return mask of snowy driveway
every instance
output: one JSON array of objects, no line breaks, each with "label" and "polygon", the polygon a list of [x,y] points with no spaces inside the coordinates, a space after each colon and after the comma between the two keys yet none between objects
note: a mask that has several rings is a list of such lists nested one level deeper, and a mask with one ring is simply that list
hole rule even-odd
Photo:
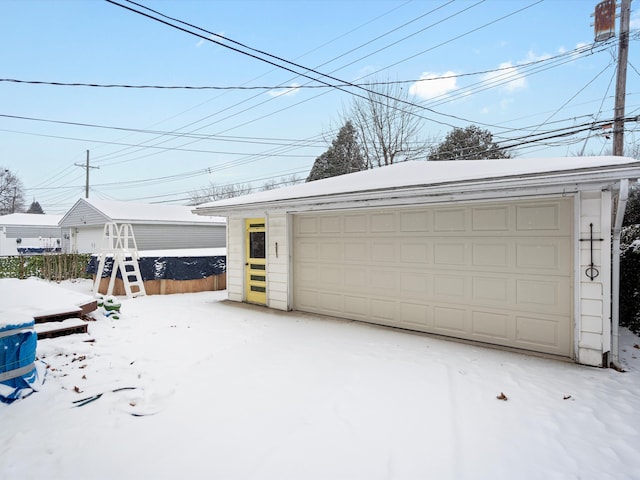
[{"label": "snowy driveway", "polygon": [[[623,373],[440,340],[424,335],[297,313],[285,313],[223,301],[226,292],[144,297],[124,301],[121,320],[100,317],[88,327],[90,334],[39,341],[38,354],[50,367],[43,390],[11,405],[0,404],[0,477],[27,479],[250,479],[299,480],[452,479],[635,478],[640,469],[640,363],[637,337],[625,335],[623,357],[631,371]],[[82,282],[63,286],[87,294],[91,284]],[[101,397],[80,407],[72,402],[102,393]],[[10,281],[1,281],[1,296],[10,291]],[[504,392],[507,401],[495,398]]]}]

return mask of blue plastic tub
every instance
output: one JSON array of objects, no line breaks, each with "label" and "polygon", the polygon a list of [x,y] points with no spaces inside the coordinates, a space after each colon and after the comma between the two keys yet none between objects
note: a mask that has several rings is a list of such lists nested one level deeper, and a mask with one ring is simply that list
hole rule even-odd
[{"label": "blue plastic tub", "polygon": [[4,311],[0,310],[0,402],[9,403],[26,396],[33,392],[38,379],[38,375],[35,364],[37,341],[37,334],[34,329],[34,318],[19,312]]}]

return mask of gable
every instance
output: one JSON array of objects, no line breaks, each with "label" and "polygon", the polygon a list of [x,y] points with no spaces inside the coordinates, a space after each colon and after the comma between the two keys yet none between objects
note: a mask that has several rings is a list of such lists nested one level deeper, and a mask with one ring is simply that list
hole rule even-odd
[{"label": "gable", "polygon": [[60,226],[64,228],[72,227],[93,226],[103,225],[107,222],[112,221],[109,217],[82,199],[80,199],[67,213],[60,222]]}]

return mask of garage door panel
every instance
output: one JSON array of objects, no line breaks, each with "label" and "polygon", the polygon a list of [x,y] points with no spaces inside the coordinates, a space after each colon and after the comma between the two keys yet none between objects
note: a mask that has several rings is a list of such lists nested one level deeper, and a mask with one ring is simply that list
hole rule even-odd
[{"label": "garage door panel", "polygon": [[295,254],[296,258],[300,261],[317,261],[319,257],[318,248],[318,243],[315,241],[308,241],[302,240],[295,243]]},{"label": "garage door panel", "polygon": [[515,328],[509,329],[513,323],[509,315],[505,313],[500,313],[484,311],[474,311],[472,314],[472,333],[475,338],[489,340],[497,344],[497,338],[506,343],[515,338]]},{"label": "garage door panel", "polygon": [[520,343],[527,345],[534,350],[547,351],[551,353],[565,354],[564,350],[559,347],[569,341],[571,333],[570,328],[559,318],[548,317],[518,316],[516,319],[516,340]]},{"label": "garage door panel", "polygon": [[317,302],[316,311],[323,311],[333,315],[343,314],[344,308],[343,296],[337,293],[319,292],[317,298]]},{"label": "garage door panel", "polygon": [[305,264],[303,265],[297,265],[295,269],[294,274],[302,286],[303,285],[313,285],[317,284],[318,280],[318,266],[311,264]]},{"label": "garage door panel", "polygon": [[455,275],[449,274],[435,273],[433,274],[434,296],[435,301],[443,301],[464,302],[467,295],[467,285],[468,279],[463,273]]},{"label": "garage door panel", "polygon": [[467,264],[466,246],[466,242],[459,242],[453,241],[449,240],[450,241],[438,240],[434,243],[434,265],[456,265],[463,266]]},{"label": "garage door panel", "polygon": [[[323,216],[318,219],[317,225],[319,225],[319,233],[324,234],[333,234],[341,232],[341,226],[342,220],[341,216],[337,215],[332,215],[330,216]],[[317,230],[313,232],[313,233],[317,233]]]},{"label": "garage door panel", "polygon": [[344,233],[368,233],[368,215],[362,214],[354,215],[350,215],[348,214],[344,216],[343,224],[344,222]]},{"label": "garage door panel", "polygon": [[433,294],[431,288],[430,275],[423,271],[399,271],[400,281],[400,295],[403,297],[415,297],[423,299],[431,298]]},{"label": "garage door panel", "polygon": [[486,206],[484,207],[476,207],[472,208],[472,229],[475,233],[477,231],[484,232],[507,232],[509,229],[510,220],[509,222],[510,209],[506,206]]},{"label": "garage door panel", "polygon": [[318,292],[315,290],[310,290],[301,288],[296,290],[296,303],[299,310],[319,313],[318,306]]},{"label": "garage door panel", "polygon": [[516,209],[516,229],[519,231],[551,231],[568,233],[562,221],[562,204],[555,202],[554,203],[530,205],[519,205]]},{"label": "garage door panel", "polygon": [[395,213],[386,213],[382,214],[371,214],[371,233],[382,233],[384,232],[389,233],[389,232],[393,233],[397,230],[396,223],[396,217]]},{"label": "garage door panel", "polygon": [[378,322],[382,321],[386,324],[390,324],[397,318],[396,311],[396,301],[391,300],[377,299],[371,299],[371,318],[378,321]]},{"label": "garage door panel", "polygon": [[430,242],[425,242],[425,240],[420,241],[417,239],[411,239],[409,240],[399,242],[399,260],[402,262],[414,265],[423,265],[433,263],[432,260],[431,249],[432,247]]},{"label": "garage door panel", "polygon": [[432,211],[413,211],[411,212],[401,212],[398,214],[400,221],[400,225],[399,232],[429,232],[432,224]]},{"label": "garage door panel", "polygon": [[318,234],[318,219],[315,217],[300,217],[296,225],[296,229],[295,234]]},{"label": "garage door panel", "polygon": [[400,309],[400,322],[408,328],[414,327],[420,330],[431,328],[433,325],[433,318],[432,309],[429,305],[412,303],[401,302],[399,307]]},{"label": "garage door panel", "polygon": [[472,277],[472,301],[475,303],[485,303],[503,307],[508,304],[511,304],[515,294],[510,290],[510,283],[509,279],[503,276],[499,277],[477,276]]},{"label": "garage door panel", "polygon": [[506,269],[513,268],[513,262],[511,253],[514,249],[514,241],[496,241],[492,242],[484,240],[485,241],[474,241],[472,247],[472,265],[478,267],[492,267],[498,269]]},{"label": "garage door panel", "polygon": [[344,282],[345,288],[351,291],[363,291],[367,292],[370,288],[369,283],[369,279],[368,270],[361,268],[354,267],[352,268],[347,268],[344,273]]},{"label": "garage door panel", "polygon": [[296,309],[514,347],[568,356],[572,354],[572,319],[573,313],[572,198],[550,200],[473,204],[450,207],[431,207],[338,214],[307,214],[294,216],[293,297]]},{"label": "garage door panel", "polygon": [[344,245],[344,260],[347,262],[359,262],[368,261],[370,257],[369,254],[369,243],[363,240],[361,241],[346,241]]},{"label": "garage door panel", "polygon": [[451,208],[444,209],[436,208],[434,212],[434,232],[464,232],[467,228],[467,209],[461,208],[449,209]]},{"label": "garage door panel", "polygon": [[344,286],[344,272],[343,268],[337,266],[329,265],[327,266],[321,266],[318,270],[318,278],[320,286],[325,286],[331,288],[335,288],[339,289]]},{"label": "garage door panel", "polygon": [[563,275],[569,275],[571,272],[572,258],[572,250],[570,238],[549,238],[547,239],[534,237],[526,240],[518,241],[516,247],[516,263],[515,268],[519,271],[529,271],[536,274]]},{"label": "garage door panel", "polygon": [[558,279],[540,280],[520,279],[516,280],[516,303],[520,308],[524,310],[542,313],[553,313],[563,315],[570,315],[571,311],[570,302],[566,301],[571,297],[571,286],[568,280],[560,278]]},{"label": "garage door panel", "polygon": [[353,296],[349,295],[345,295],[344,302],[345,312],[349,314],[363,318],[367,318],[369,315],[369,299],[366,297]]},{"label": "garage door panel", "polygon": [[464,337],[468,331],[466,319],[467,315],[467,309],[438,306],[434,306],[433,313],[434,311],[434,332],[439,333]]},{"label": "garage door panel", "polygon": [[325,261],[332,262],[344,260],[344,243],[325,241],[327,242],[321,242],[318,247],[318,259],[321,261]]},{"label": "garage door panel", "polygon": [[398,285],[398,272],[394,270],[380,269],[376,269],[370,271],[370,276],[371,294],[376,296],[380,295],[394,297],[397,295]]}]

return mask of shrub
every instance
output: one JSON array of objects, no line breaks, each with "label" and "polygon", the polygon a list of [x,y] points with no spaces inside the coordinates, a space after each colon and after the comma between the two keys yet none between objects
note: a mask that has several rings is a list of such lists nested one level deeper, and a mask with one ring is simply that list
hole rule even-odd
[{"label": "shrub", "polygon": [[68,279],[85,278],[91,277],[85,272],[90,258],[90,254],[47,254],[45,255],[23,256],[0,257],[0,278],[15,278],[22,279],[30,277],[37,277],[53,281],[59,281]]},{"label": "shrub", "polygon": [[620,278],[620,325],[627,327],[636,334],[640,334],[640,224],[623,227],[621,235]]}]

